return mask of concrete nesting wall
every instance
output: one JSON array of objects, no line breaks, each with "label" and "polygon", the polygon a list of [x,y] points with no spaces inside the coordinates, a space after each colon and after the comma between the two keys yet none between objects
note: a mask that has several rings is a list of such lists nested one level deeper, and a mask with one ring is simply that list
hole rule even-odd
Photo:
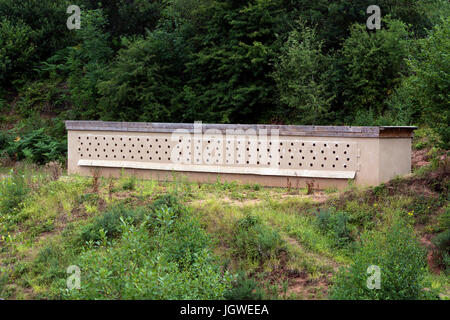
[{"label": "concrete nesting wall", "polygon": [[350,179],[359,185],[376,185],[397,176],[410,173],[411,165],[411,140],[414,127],[335,127],[313,126],[243,125],[148,123],[135,123],[88,121],[65,121],[68,132],[68,172],[84,175],[92,175],[94,169],[98,169],[101,175],[118,177],[122,170],[139,177],[163,180],[172,180],[174,172],[186,176],[190,181],[215,182],[218,176],[222,180],[284,187],[288,185],[302,187],[309,183],[313,183],[315,188],[324,188],[329,186],[344,187]]}]

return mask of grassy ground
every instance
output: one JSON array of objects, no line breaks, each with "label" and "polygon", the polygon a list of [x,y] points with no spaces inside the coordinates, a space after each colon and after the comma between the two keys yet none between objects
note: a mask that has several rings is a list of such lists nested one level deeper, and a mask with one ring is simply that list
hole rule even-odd
[{"label": "grassy ground", "polygon": [[[377,232],[396,219],[401,219],[411,224],[423,247],[427,249],[426,288],[442,298],[449,297],[450,281],[439,259],[439,253],[431,240],[438,233],[443,231],[443,217],[448,216],[448,172],[443,169],[423,169],[412,177],[395,180],[375,188],[364,190],[349,186],[344,192],[331,189],[309,193],[305,189],[265,188],[258,185],[243,185],[218,181],[214,184],[191,183],[179,176],[175,182],[146,181],[123,175],[120,179],[91,178],[61,175],[58,166],[37,167],[26,165],[14,170],[2,170],[0,203],[0,297],[6,299],[105,298],[147,298],[326,299],[339,268],[351,265],[359,249],[361,234],[372,231]],[[66,290],[67,268],[71,265],[81,265],[82,283],[90,288],[74,295]],[[175,292],[175,283],[182,281],[190,290]],[[197,278],[205,279],[212,287],[195,291],[206,284],[197,284]],[[132,247],[145,254],[135,257]],[[166,196],[173,195],[175,203]]]}]

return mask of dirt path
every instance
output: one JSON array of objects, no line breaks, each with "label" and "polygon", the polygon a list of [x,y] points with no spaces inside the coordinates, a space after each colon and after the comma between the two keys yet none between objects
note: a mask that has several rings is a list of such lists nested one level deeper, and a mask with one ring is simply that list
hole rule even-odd
[{"label": "dirt path", "polygon": [[288,270],[285,275],[288,279],[288,285],[286,293],[286,296],[301,299],[322,299],[327,297],[329,284],[331,283],[331,279],[340,266],[340,264],[328,257],[310,251],[304,248],[300,242],[290,236],[283,234],[283,238],[289,245],[303,253],[307,258],[314,261],[314,264],[323,268],[330,267],[332,271],[322,273],[319,277],[312,278],[306,271],[294,272]]}]

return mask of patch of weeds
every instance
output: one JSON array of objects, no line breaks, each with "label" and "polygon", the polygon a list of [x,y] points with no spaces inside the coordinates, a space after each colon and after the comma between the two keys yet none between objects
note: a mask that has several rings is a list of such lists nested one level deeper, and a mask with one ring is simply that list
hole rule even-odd
[{"label": "patch of weeds", "polygon": [[55,288],[58,281],[65,283],[67,276],[66,270],[68,266],[72,264],[74,259],[74,249],[59,239],[56,240],[49,243],[40,250],[35,260],[31,264],[29,272],[25,274],[22,278],[24,285],[32,287],[37,296],[38,299],[51,298],[58,298],[59,292]]},{"label": "patch of weeds", "polygon": [[244,189],[256,191],[260,191],[261,189],[261,185],[256,183],[254,184],[247,184],[249,183],[243,185]]},{"label": "patch of weeds", "polygon": [[278,256],[284,248],[284,242],[278,232],[274,229],[266,225],[256,216],[249,214],[247,214],[244,218],[240,219],[236,222],[235,231],[233,239],[235,254],[240,257],[253,261],[263,262],[269,259],[278,257]]},{"label": "patch of weeds", "polygon": [[[224,272],[216,262],[211,252],[206,248],[196,253],[194,263],[184,263],[183,258],[177,263],[166,249],[174,239],[168,234],[162,237],[160,233],[171,233],[178,234],[176,225],[172,228],[161,228],[152,234],[145,225],[135,226],[124,221],[121,232],[122,236],[106,247],[96,248],[89,247],[83,251],[75,262],[83,271],[83,285],[81,290],[66,291],[63,283],[61,283],[60,289],[65,299],[151,299],[158,300],[165,299],[169,300],[182,299],[223,299],[223,295],[231,286],[232,275],[228,272]],[[181,220],[166,219],[176,224]],[[154,245],[160,243],[159,247]]]},{"label": "patch of weeds", "polygon": [[[330,292],[330,299],[358,300],[362,299],[375,300],[395,300],[436,298],[436,293],[424,291],[425,285],[424,281],[426,273],[426,252],[414,234],[413,228],[402,220],[396,220],[386,231],[378,232],[372,231],[364,234],[362,238],[362,245],[360,249],[355,255],[352,264],[347,268],[341,268],[334,280]],[[368,273],[368,267],[373,265],[380,267],[380,289],[375,290],[369,289],[367,285]]]},{"label": "patch of weeds", "polygon": [[353,237],[350,230],[348,223],[350,219],[349,215],[344,211],[340,211],[336,212],[334,208],[327,209],[322,209],[317,212],[316,217],[316,222],[319,229],[323,232],[329,235],[333,240],[335,246],[339,248],[343,248],[353,241]]},{"label": "patch of weeds", "polygon": [[382,196],[387,196],[388,192],[387,191],[386,185],[383,183],[377,186],[373,187],[373,191],[376,197],[379,198],[384,197]]},{"label": "patch of weeds", "polygon": [[9,177],[3,178],[0,184],[0,215],[12,215],[20,211],[22,202],[24,201],[27,195],[30,191],[23,176],[20,174],[11,170]]},{"label": "patch of weeds", "polygon": [[225,181],[221,182],[218,177],[216,182],[214,185],[214,186],[217,190],[228,191],[235,191],[238,187],[238,186],[237,182],[233,181],[231,182]]},{"label": "patch of weeds", "polygon": [[446,273],[446,274],[450,274],[450,223],[448,220],[448,212],[449,210],[447,208],[447,221],[445,222],[446,228],[445,230],[434,237],[432,241],[435,244],[439,251],[439,255],[440,263],[444,269]]},{"label": "patch of weeds", "polygon": [[85,193],[79,195],[77,201],[80,204],[85,203],[92,205],[96,205],[99,203],[100,197],[97,193]]},{"label": "patch of weeds", "polygon": [[245,199],[245,198],[244,194],[241,194],[243,193],[236,190],[233,190],[230,195],[232,199],[241,201]]},{"label": "patch of weeds", "polygon": [[375,223],[373,221],[376,216],[376,212],[379,208],[379,204],[374,202],[373,207],[366,203],[361,203],[355,199],[351,201],[347,201],[345,205],[345,210],[350,216],[349,222],[361,228],[368,229],[372,229]]},{"label": "patch of weeds", "polygon": [[338,192],[338,188],[336,187],[328,187],[324,189],[325,194],[330,195],[328,194],[333,194]]},{"label": "patch of weeds", "polygon": [[232,283],[233,287],[224,294],[224,298],[228,300],[260,300],[264,299],[264,289],[260,287],[257,281],[247,276],[246,273],[241,271]]},{"label": "patch of weeds", "polygon": [[136,177],[132,175],[133,176],[129,176],[122,184],[122,189],[125,190],[131,191],[135,190],[137,181]]},{"label": "patch of weeds", "polygon": [[0,269],[0,298],[5,299],[9,298],[12,293],[12,288],[9,288],[8,285],[9,279],[9,275],[7,271],[5,270]]},{"label": "patch of weeds", "polygon": [[428,222],[432,213],[437,211],[439,209],[440,203],[437,199],[433,198],[425,197],[423,195],[419,195],[414,198],[413,202],[409,208],[407,209],[409,213],[415,216],[417,223],[424,224]]},{"label": "patch of weeds", "polygon": [[181,269],[185,269],[191,267],[197,260],[203,250],[207,249],[210,244],[210,238],[201,226],[198,220],[189,215],[185,215],[173,224],[172,232],[166,236],[166,245],[164,249],[167,253],[169,260],[177,263]]},{"label": "patch of weeds", "polygon": [[177,196],[171,193],[168,193],[161,195],[156,198],[151,205],[151,209],[154,211],[159,209],[157,208],[166,207],[171,208],[176,214],[178,216],[182,214],[185,210],[185,206],[182,204]]},{"label": "patch of weeds", "polygon": [[41,222],[40,224],[32,226],[30,232],[31,230],[31,234],[35,236],[46,232],[50,232],[54,230],[54,220],[50,218],[46,220]]},{"label": "patch of weeds", "polygon": [[83,226],[80,232],[80,239],[83,243],[91,241],[96,242],[101,240],[104,233],[109,238],[114,238],[120,235],[121,231],[122,220],[127,220],[134,224],[142,221],[146,208],[140,207],[133,209],[122,204],[111,207],[107,212],[100,216],[95,217],[94,221],[87,225]]}]

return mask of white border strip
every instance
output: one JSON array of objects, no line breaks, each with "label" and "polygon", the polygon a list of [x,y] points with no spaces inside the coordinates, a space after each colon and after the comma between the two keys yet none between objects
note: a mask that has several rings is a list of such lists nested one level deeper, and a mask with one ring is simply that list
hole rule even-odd
[{"label": "white border strip", "polygon": [[145,169],[170,171],[191,172],[216,173],[225,174],[248,174],[270,176],[290,176],[297,177],[320,178],[350,179],[354,179],[357,171],[340,171],[318,170],[294,170],[288,169],[266,168],[238,167],[229,167],[209,165],[196,165],[178,164],[154,163],[130,161],[118,161],[96,160],[78,160],[78,166],[82,166],[119,168]]}]

